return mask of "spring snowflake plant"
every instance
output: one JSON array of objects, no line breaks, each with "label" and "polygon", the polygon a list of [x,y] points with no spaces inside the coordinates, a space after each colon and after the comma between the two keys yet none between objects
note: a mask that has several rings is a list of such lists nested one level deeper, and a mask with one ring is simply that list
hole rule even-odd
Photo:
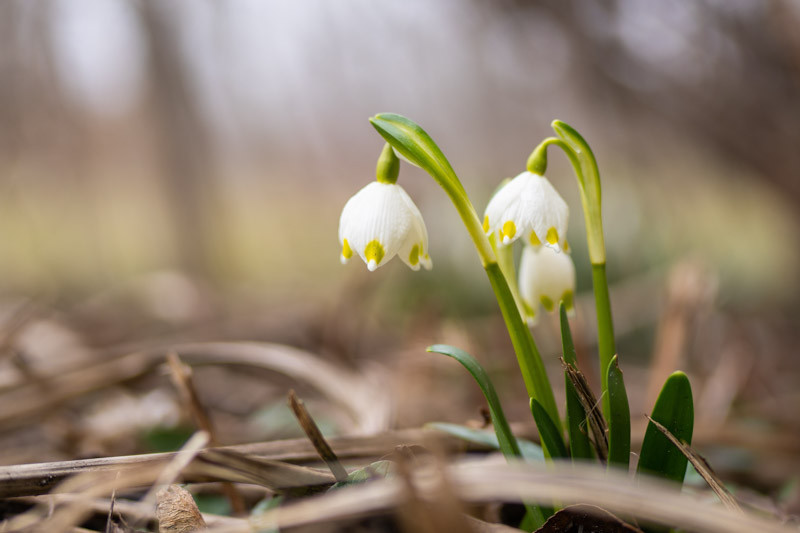
[{"label": "spring snowflake plant", "polygon": [[[413,269],[431,268],[426,227],[419,210],[397,182],[400,156],[425,170],[444,189],[462,219],[494,291],[512,342],[546,459],[598,460],[612,467],[628,469],[630,453],[630,418],[627,395],[617,359],[606,272],[606,260],[601,211],[600,178],[594,154],[580,133],[561,121],[551,123],[557,136],[544,139],[531,153],[524,171],[500,188],[490,201],[481,220],[450,163],[430,136],[414,122],[397,114],[380,114],[369,120],[386,142],[377,164],[377,180],[360,190],[344,206],[338,231],[343,263],[358,254],[372,272],[396,255]],[[560,148],[571,162],[579,185],[592,271],[598,328],[598,352],[601,375],[602,413],[587,413],[583,406],[595,404],[578,370],[567,315],[574,308],[575,270],[566,240],[569,208],[544,174],[547,167],[547,150],[551,145]],[[566,390],[566,417],[562,422],[545,367],[528,324],[532,323],[540,309],[560,311]],[[693,402],[687,375],[677,371],[667,380],[650,416],[680,441],[690,444],[693,426]],[[476,358],[453,346],[433,345],[427,350],[454,357],[473,375],[487,399],[499,446],[509,460],[521,459],[520,448],[509,427],[493,385]],[[682,482],[688,461],[652,422],[648,426],[639,456],[638,472]],[[552,512],[551,506],[528,505],[525,526],[529,529],[539,528]],[[524,243],[517,284],[511,248],[516,240]]]}]

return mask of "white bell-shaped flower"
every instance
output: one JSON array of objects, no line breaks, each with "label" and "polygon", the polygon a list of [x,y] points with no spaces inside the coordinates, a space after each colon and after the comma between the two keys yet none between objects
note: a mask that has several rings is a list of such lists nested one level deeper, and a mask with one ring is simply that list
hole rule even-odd
[{"label": "white bell-shaped flower", "polygon": [[519,270],[519,289],[521,297],[531,318],[535,318],[541,305],[549,312],[558,308],[559,303],[563,301],[567,310],[572,312],[574,305],[574,293],[576,285],[575,267],[571,257],[567,250],[557,251],[551,247],[528,245],[524,247]]},{"label": "white bell-shaped flower", "polygon": [[545,176],[526,171],[518,175],[496,193],[486,208],[483,227],[488,235],[496,231],[498,235],[498,242],[506,246],[522,236],[531,245],[545,244],[558,250],[565,244],[569,212],[568,206]]},{"label": "white bell-shaped flower", "polygon": [[421,213],[403,188],[395,183],[375,181],[360,190],[345,205],[340,218],[339,231],[339,240],[342,247],[341,257],[342,263],[346,263],[356,253],[366,262],[369,270],[373,271],[398,254],[403,262],[414,270],[418,270],[421,264],[428,270],[432,265],[428,252],[428,234]]}]

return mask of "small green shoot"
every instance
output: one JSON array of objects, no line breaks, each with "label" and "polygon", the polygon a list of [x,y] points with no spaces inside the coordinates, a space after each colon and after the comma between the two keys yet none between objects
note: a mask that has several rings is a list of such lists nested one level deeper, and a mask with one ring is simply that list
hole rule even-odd
[{"label": "small green shoot", "polygon": [[[578,460],[591,460],[594,456],[588,435],[587,416],[574,385],[565,371],[566,416],[566,421],[571,457]],[[574,345],[565,307],[562,301],[560,308],[560,318],[563,358],[565,363],[575,365],[577,361]]]},{"label": "small green shoot", "polygon": [[[653,409],[651,418],[661,424],[677,439],[686,444],[691,444],[694,416],[691,385],[686,375],[682,372],[675,372],[666,380]],[[686,471],[688,459],[651,421],[647,427],[643,442],[637,472],[641,474],[656,476],[682,484]]]},{"label": "small green shoot", "polygon": [[608,465],[627,469],[629,465],[631,442],[630,411],[622,373],[619,368],[616,354],[609,365],[608,371],[609,417],[608,421],[609,433],[609,444]]}]

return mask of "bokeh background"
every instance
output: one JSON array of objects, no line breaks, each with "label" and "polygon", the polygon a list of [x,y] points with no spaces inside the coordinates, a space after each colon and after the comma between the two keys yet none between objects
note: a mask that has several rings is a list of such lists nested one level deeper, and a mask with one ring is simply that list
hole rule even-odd
[{"label": "bokeh background", "polygon": [[[498,182],[523,170],[528,155],[558,117],[577,128],[591,144],[600,163],[612,294],[621,355],[636,414],[647,411],[655,384],[677,366],[690,371],[696,392],[709,441],[741,444],[756,423],[776,445],[754,456],[721,455],[733,471],[757,468],[766,487],[779,487],[789,464],[797,473],[798,391],[800,223],[800,4],[795,0],[437,1],[376,2],[364,0],[244,1],[3,0],[0,4],[0,284],[7,351],[26,330],[31,345],[15,352],[17,367],[51,364],[76,344],[90,352],[157,340],[266,340],[299,346],[356,369],[374,360],[395,370],[396,426],[475,416],[481,399],[461,370],[424,353],[424,345],[446,341],[473,350],[495,374],[516,418],[525,419],[521,384],[489,288],[471,245],[444,193],[418,169],[404,164],[399,181],[417,202],[428,224],[434,270],[415,274],[396,261],[370,274],[360,262],[339,265],[338,216],[347,198],[372,179],[382,141],[366,119],[384,110],[406,115],[425,127],[447,155],[480,213]],[[588,375],[593,373],[591,284],[576,182],[564,157],[553,150],[548,175],[572,207],[570,233],[581,293],[575,325]],[[535,330],[558,384],[556,324],[546,320]],[[31,333],[30,324],[46,321],[52,329]]]}]

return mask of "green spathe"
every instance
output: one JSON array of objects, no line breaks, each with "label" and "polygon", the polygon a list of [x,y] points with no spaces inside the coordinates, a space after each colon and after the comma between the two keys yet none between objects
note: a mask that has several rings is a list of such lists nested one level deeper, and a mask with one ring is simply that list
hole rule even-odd
[{"label": "green spathe", "polygon": [[399,160],[395,154],[390,144],[386,143],[379,157],[376,168],[376,178],[378,182],[389,184],[395,184],[397,181],[399,173]]}]

